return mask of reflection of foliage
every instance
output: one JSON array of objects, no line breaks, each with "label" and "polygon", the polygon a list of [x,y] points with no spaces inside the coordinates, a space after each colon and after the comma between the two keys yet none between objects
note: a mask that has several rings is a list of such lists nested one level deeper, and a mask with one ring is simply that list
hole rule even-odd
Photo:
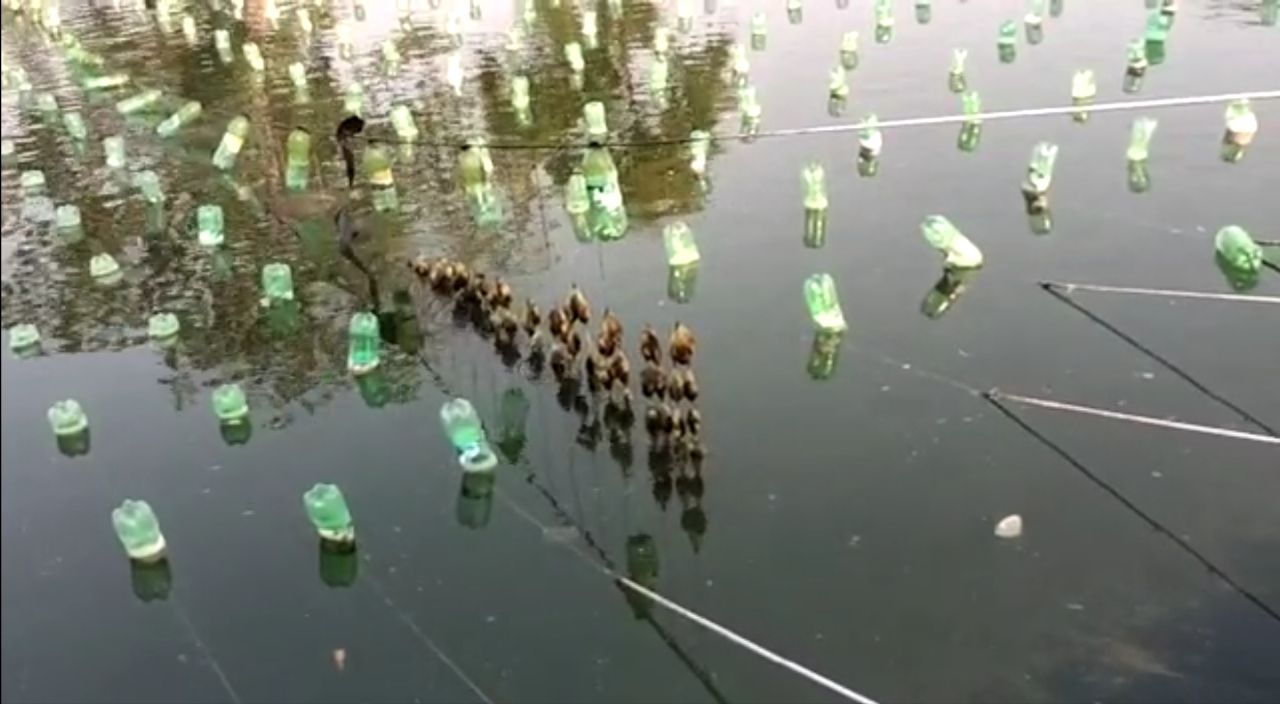
[{"label": "reflection of foliage", "polygon": [[[591,99],[605,101],[614,137],[627,142],[686,137],[691,130],[712,128],[727,87],[721,77],[729,41],[723,37],[688,43],[672,61],[669,109],[657,110],[641,76],[660,13],[648,3],[631,4],[619,18],[601,4],[599,46],[588,50],[585,87],[575,91],[560,48],[580,33],[575,9],[543,2],[517,63],[532,82],[532,125],[519,126],[509,101],[511,59],[498,38],[467,45],[471,71],[463,98],[451,95],[435,62],[449,50],[447,38],[431,26],[396,35],[404,62],[395,78],[381,73],[377,51],[358,56],[351,66],[336,62],[330,11],[315,11],[316,33],[308,44],[297,34],[291,14],[270,34],[258,22],[237,23],[216,12],[197,17],[200,41],[192,48],[178,31],[167,32],[134,14],[97,5],[80,8],[65,26],[109,62],[106,70],[127,72],[138,86],[160,88],[167,97],[157,113],[123,121],[112,105],[129,90],[86,96],[67,84],[54,47],[41,48],[28,25],[5,24],[5,46],[26,45],[33,49],[23,59],[39,89],[56,89],[62,105],[82,105],[91,139],[77,152],[55,121],[26,115],[36,139],[22,145],[22,162],[44,164],[53,200],[79,204],[87,237],[75,244],[61,244],[40,225],[7,220],[5,236],[20,242],[6,264],[5,321],[34,320],[62,352],[118,350],[145,344],[145,320],[158,309],[177,313],[183,325],[179,347],[158,354],[169,369],[162,380],[178,408],[188,406],[200,387],[237,379],[255,396],[312,409],[353,383],[345,371],[346,323],[352,312],[367,305],[365,278],[337,254],[330,213],[345,196],[331,131],[343,115],[341,74],[357,77],[366,86],[370,136],[391,136],[381,119],[394,101],[414,106],[424,143],[459,143],[470,129],[483,130],[490,142],[560,144],[578,141],[582,105]],[[550,265],[545,222],[561,201],[533,177],[544,169],[562,185],[580,157],[569,150],[496,150],[494,162],[506,220],[495,232],[475,226],[455,175],[456,154],[450,148],[419,145],[399,150],[395,172],[401,212],[364,216],[357,250],[375,271],[385,295],[407,288],[405,258],[420,248],[456,257],[490,271],[531,271]],[[640,214],[683,212],[699,207],[699,190],[666,174],[685,174],[686,148],[677,146],[617,151],[628,208]],[[125,133],[130,171],[151,168],[159,173],[169,199],[164,213],[146,213],[127,178],[101,169],[100,138]],[[278,321],[259,307],[261,266],[273,260],[291,263],[301,308],[298,321]],[[280,196],[284,137],[296,125],[314,134],[313,194]],[[249,115],[253,130],[231,179],[215,173],[208,160],[230,116]],[[415,355],[392,351],[383,358],[387,400],[393,404],[413,399],[421,377]],[[190,232],[195,205],[216,202],[225,210],[227,246],[214,252],[198,246]],[[160,141],[152,131],[163,114],[189,98],[203,102],[204,115],[174,138]],[[126,270],[125,282],[110,288],[95,285],[87,275],[88,258],[99,251],[112,253]],[[309,101],[299,101],[284,68],[297,59],[310,65]],[[254,76],[239,51],[248,37],[261,44],[268,68],[265,76]],[[224,66],[210,38],[214,27],[231,28],[235,59]],[[366,196],[356,192],[352,208],[371,213]],[[367,383],[366,395],[380,400],[384,390]]]}]

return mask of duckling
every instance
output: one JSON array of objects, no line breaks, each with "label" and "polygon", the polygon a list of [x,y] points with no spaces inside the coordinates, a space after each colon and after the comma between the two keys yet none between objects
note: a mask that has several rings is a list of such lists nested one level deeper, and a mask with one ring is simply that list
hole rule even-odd
[{"label": "duckling", "polygon": [[691,363],[696,347],[696,339],[692,331],[682,323],[676,321],[669,339],[669,353],[673,363],[681,365],[687,365]]},{"label": "duckling", "polygon": [[572,357],[565,346],[561,343],[555,342],[552,347],[549,360],[549,364],[555,377],[558,381],[562,382],[569,377],[569,372],[572,366]]},{"label": "duckling", "polygon": [[451,266],[453,279],[452,284],[452,289],[454,293],[460,293],[467,287],[470,282],[470,273],[466,265],[460,262],[451,262]]},{"label": "duckling", "polygon": [[671,371],[666,381],[666,386],[667,394],[671,401],[677,403],[684,399],[684,389],[680,370],[676,369]]},{"label": "duckling", "polygon": [[416,255],[409,263],[409,268],[420,278],[427,278],[432,269],[439,265],[439,260],[429,258],[424,255]]},{"label": "duckling", "polygon": [[678,437],[683,436],[685,432],[685,413],[679,408],[674,408],[671,412],[671,418],[672,434]]},{"label": "duckling", "polygon": [[680,376],[681,391],[684,398],[691,402],[695,402],[699,395],[699,389],[695,374],[692,369],[686,368],[682,372],[677,372]]},{"label": "duckling", "polygon": [[660,364],[661,356],[661,351],[659,339],[656,333],[651,326],[647,325],[641,332],[640,347],[641,355],[643,360],[655,365]]},{"label": "duckling", "polygon": [[563,309],[557,306],[553,306],[548,314],[548,326],[552,337],[563,342],[567,341],[570,326],[570,322]]},{"label": "duckling", "polygon": [[607,387],[608,381],[608,370],[605,361],[599,358],[595,353],[588,352],[584,363],[585,369],[585,375],[587,379],[589,391],[593,394],[597,394]]},{"label": "duckling", "polygon": [[568,334],[565,344],[571,357],[576,360],[583,349],[583,344],[581,336],[577,330],[571,330]]},{"label": "duckling", "polygon": [[686,435],[692,437],[696,437],[700,435],[702,424],[702,419],[699,411],[695,408],[688,408],[685,414],[684,421]]},{"label": "duckling", "polygon": [[650,435],[656,437],[666,433],[670,433],[673,428],[671,409],[664,403],[652,404],[646,409],[645,418],[645,423],[646,429]]},{"label": "duckling", "polygon": [[495,345],[501,349],[514,349],[520,326],[519,322],[515,315],[507,308],[496,308],[491,317],[495,333]]},{"label": "duckling", "polygon": [[667,379],[665,374],[659,366],[651,362],[646,364],[641,374],[641,385],[642,393],[645,398],[654,398],[662,400],[666,392]]},{"label": "duckling", "polygon": [[629,361],[624,353],[620,349],[609,359],[608,374],[613,381],[621,384],[624,388],[629,386],[630,380],[631,367]]},{"label": "duckling", "polygon": [[526,334],[532,338],[538,330],[542,319],[542,314],[532,299],[527,299],[525,303],[524,327]]},{"label": "duckling", "polygon": [[591,315],[590,305],[585,295],[577,286],[575,282],[572,286],[565,303],[565,307],[570,314],[572,320],[583,323],[589,322]]},{"label": "duckling", "polygon": [[452,291],[455,272],[455,267],[453,263],[443,259],[436,259],[431,265],[427,273],[427,279],[430,286],[437,294],[446,294]]},{"label": "duckling", "polygon": [[620,341],[623,335],[623,328],[621,323],[615,315],[607,308],[603,315],[600,334],[602,338],[611,338],[616,342]]},{"label": "duckling", "polygon": [[502,308],[509,308],[513,300],[513,292],[511,286],[506,282],[500,278],[496,278],[491,287],[489,294],[489,303],[495,307]]},{"label": "duckling", "polygon": [[597,340],[597,352],[603,357],[607,358],[612,357],[614,353],[618,350],[618,341],[616,337],[608,334],[602,328],[600,337]]}]

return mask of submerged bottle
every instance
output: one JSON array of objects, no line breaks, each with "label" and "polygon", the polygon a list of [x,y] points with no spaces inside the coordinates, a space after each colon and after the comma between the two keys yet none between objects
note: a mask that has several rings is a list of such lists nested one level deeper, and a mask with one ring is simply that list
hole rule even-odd
[{"label": "submerged bottle", "polygon": [[830,97],[841,100],[847,98],[849,91],[846,71],[842,65],[837,65],[831,69],[829,76],[829,93]]},{"label": "submerged bottle", "polygon": [[664,248],[666,252],[668,265],[677,267],[689,265],[699,261],[700,257],[693,231],[683,221],[677,221],[666,226],[663,231]]},{"label": "submerged bottle", "polygon": [[229,424],[236,424],[246,421],[249,413],[249,409],[245,394],[241,386],[232,382],[217,387],[212,394],[211,401],[214,412],[220,423]]},{"label": "submerged bottle", "polygon": [[157,102],[161,96],[161,91],[155,89],[151,89],[117,102],[116,107],[117,111],[121,114],[126,115],[132,114],[149,108]]},{"label": "submerged bottle", "polygon": [[1039,142],[1034,146],[1028,170],[1027,180],[1023,185],[1024,192],[1032,196],[1041,196],[1047,193],[1051,185],[1053,170],[1058,152],[1058,146],[1047,142]]},{"label": "submerged bottle", "polygon": [[166,199],[157,174],[153,171],[148,169],[138,172],[134,177],[134,184],[140,191],[145,201],[152,205],[162,204]]},{"label": "submerged bottle", "polygon": [[202,112],[202,104],[198,101],[187,101],[180,109],[156,126],[156,134],[164,138],[173,135],[181,128],[196,119]]},{"label": "submerged bottle", "polygon": [[80,404],[75,399],[66,399],[55,403],[48,409],[47,416],[53,432],[57,437],[66,437],[78,435],[88,430],[89,421]]},{"label": "submerged bottle", "polygon": [[391,160],[385,149],[380,146],[370,145],[365,150],[362,162],[366,177],[370,185],[376,189],[391,188],[394,184],[394,178],[391,168]]},{"label": "submerged bottle", "polygon": [[1139,117],[1132,122],[1130,142],[1126,154],[1129,161],[1145,161],[1149,155],[1149,144],[1159,122],[1154,118],[1148,117]]},{"label": "submerged bottle", "polygon": [[804,296],[811,317],[818,329],[825,332],[841,332],[847,330],[847,325],[840,306],[833,278],[827,273],[818,273],[807,278],[804,283]]},{"label": "submerged bottle", "polygon": [[583,110],[584,121],[588,137],[593,141],[604,141],[608,136],[608,128],[606,122],[605,106],[602,102],[593,101],[585,104]]},{"label": "submerged bottle", "polygon": [[178,333],[180,329],[180,324],[179,320],[175,314],[168,312],[159,312],[152,315],[148,320],[148,335],[152,340],[161,341],[169,340],[175,337]]},{"label": "submerged bottle", "polygon": [[375,369],[379,363],[379,350],[380,342],[378,316],[366,311],[354,313],[349,323],[349,337],[348,370],[352,373],[358,375],[367,373]]},{"label": "submerged bottle", "polygon": [[564,55],[573,73],[578,74],[582,73],[585,68],[585,62],[580,44],[576,42],[568,42],[564,48]]},{"label": "submerged bottle", "polygon": [[167,545],[154,512],[146,501],[126,499],[121,505],[112,511],[111,518],[116,534],[130,559],[142,562],[154,562],[163,557]]},{"label": "submerged bottle", "polygon": [[1012,21],[1006,21],[999,27],[998,46],[998,52],[999,60],[1003,63],[1011,63],[1016,59],[1017,25]]},{"label": "submerged bottle", "polygon": [[230,121],[212,158],[212,164],[217,168],[224,171],[229,170],[233,167],[247,137],[249,130],[249,121],[245,116],[241,115],[235,117]]},{"label": "submerged bottle", "polygon": [[1263,249],[1255,242],[1244,228],[1235,225],[1231,225],[1220,229],[1215,238],[1215,248],[1217,253],[1229,267],[1239,272],[1250,274],[1254,274],[1260,271],[1264,260]]},{"label": "submerged bottle", "polygon": [[123,137],[119,136],[108,136],[102,141],[106,164],[109,168],[116,169],[124,168],[126,164],[125,145]]},{"label": "submerged bottle", "polygon": [[471,472],[492,470],[497,464],[497,457],[490,448],[481,422],[472,404],[465,398],[455,398],[443,404],[440,413],[441,422],[447,435],[457,454],[464,471]]},{"label": "submerged bottle", "polygon": [[291,272],[289,265],[281,262],[274,262],[264,266],[261,273],[262,284],[265,295],[264,304],[268,305],[279,302],[294,300],[294,295]]},{"label": "submerged bottle", "polygon": [[351,514],[340,489],[334,484],[317,483],[302,496],[306,513],[317,533],[323,541],[345,546],[354,544],[355,532]]},{"label": "submerged bottle", "polygon": [[224,240],[224,228],[223,209],[217,204],[207,204],[197,207],[197,234],[199,245],[210,247],[221,245]]},{"label": "submerged bottle", "polygon": [[926,241],[936,250],[945,255],[944,263],[947,267],[961,269],[971,269],[981,267],[985,261],[981,251],[946,218],[940,215],[930,215],[923,220],[921,228]]},{"label": "submerged bottle", "polygon": [[825,172],[821,164],[813,162],[805,167],[802,172],[802,181],[804,185],[804,206],[806,210],[825,210],[828,206],[828,201],[825,183]]},{"label": "submerged bottle", "polygon": [[847,70],[852,70],[858,65],[859,57],[859,33],[855,31],[844,32],[842,36],[839,54],[841,65]]},{"label": "submerged bottle", "polygon": [[690,170],[700,176],[706,174],[711,138],[710,133],[702,130],[695,130],[690,133],[689,141],[690,157]]},{"label": "submerged bottle", "polygon": [[967,49],[958,48],[953,50],[948,79],[948,86],[951,92],[956,93],[961,93],[967,88],[967,81],[965,76],[966,64],[968,53]]},{"label": "submerged bottle", "polygon": [[286,187],[291,190],[297,191],[306,189],[309,182],[310,153],[312,139],[310,132],[304,128],[298,127],[291,131],[286,141],[286,168],[285,175]]},{"label": "submerged bottle", "polygon": [[41,337],[37,327],[33,324],[27,323],[24,323],[15,325],[9,329],[9,344],[10,350],[16,354],[28,350],[32,350],[40,345]]},{"label": "submerged bottle", "polygon": [[1258,119],[1252,110],[1248,99],[1238,99],[1230,103],[1225,111],[1226,140],[1242,147],[1250,144],[1258,130]]}]

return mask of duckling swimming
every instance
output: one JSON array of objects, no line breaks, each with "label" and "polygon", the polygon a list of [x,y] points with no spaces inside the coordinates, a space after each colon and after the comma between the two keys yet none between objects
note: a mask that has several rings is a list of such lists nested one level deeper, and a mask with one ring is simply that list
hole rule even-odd
[{"label": "duckling swimming", "polygon": [[549,360],[549,365],[557,381],[564,382],[570,375],[569,373],[572,366],[573,357],[561,342],[555,342],[552,347]]},{"label": "duckling swimming", "polygon": [[451,262],[450,268],[453,276],[452,287],[453,293],[459,293],[465,290],[470,282],[471,276],[467,266],[461,262]]},{"label": "duckling swimming", "polygon": [[527,335],[532,339],[537,332],[542,320],[542,314],[532,299],[527,299],[525,303],[524,320],[524,329]]},{"label": "duckling swimming", "polygon": [[677,403],[684,399],[684,390],[681,371],[677,369],[671,371],[666,380],[666,386],[667,394],[671,401]]},{"label": "duckling swimming", "polygon": [[501,278],[496,278],[489,292],[489,302],[492,306],[502,308],[509,308],[513,300],[513,292],[511,286]]},{"label": "duckling swimming", "polygon": [[612,382],[619,383],[624,388],[629,386],[631,369],[630,363],[625,354],[621,350],[617,350],[613,356],[609,358],[608,375]]},{"label": "duckling swimming", "polygon": [[495,345],[501,349],[514,349],[520,326],[519,322],[515,315],[507,308],[495,308],[490,317],[495,333]]},{"label": "duckling swimming", "polygon": [[618,350],[618,339],[607,334],[602,329],[600,337],[597,340],[597,351],[602,357],[609,358]]},{"label": "duckling swimming", "polygon": [[646,364],[641,374],[641,387],[642,393],[645,398],[662,400],[666,392],[667,378],[662,368],[651,362]]},{"label": "duckling swimming", "polygon": [[607,363],[596,354],[590,352],[587,353],[584,365],[589,391],[593,394],[598,394],[607,387],[609,379]]},{"label": "duckling swimming", "polygon": [[687,365],[691,363],[696,347],[696,339],[692,331],[682,323],[676,322],[669,339],[669,352],[672,362],[679,365]]},{"label": "duckling swimming", "polygon": [[690,402],[696,401],[699,395],[699,389],[695,374],[692,369],[686,368],[687,369],[675,371],[672,376],[672,383],[679,383],[682,396]]},{"label": "duckling swimming", "polygon": [[603,315],[600,334],[602,338],[611,338],[616,342],[620,341],[623,335],[623,328],[621,323],[617,317],[607,308]]},{"label": "duckling swimming", "polygon": [[574,283],[566,300],[565,307],[570,314],[572,320],[583,323],[589,322],[591,315],[590,305],[585,295]]},{"label": "duckling swimming", "polygon": [[670,433],[674,429],[671,408],[664,403],[651,404],[646,410],[645,417],[645,426],[649,434],[655,438],[661,435]]},{"label": "duckling swimming", "polygon": [[688,408],[684,417],[684,428],[685,432],[688,436],[695,437],[699,436],[702,426],[702,419],[699,411],[695,408]]},{"label": "duckling swimming", "polygon": [[661,351],[659,339],[656,333],[651,326],[647,325],[641,332],[640,341],[640,350],[642,359],[647,362],[656,365],[661,364]]},{"label": "duckling swimming", "polygon": [[567,342],[570,326],[570,321],[564,310],[557,306],[553,306],[548,314],[548,327],[553,338],[563,342]]},{"label": "duckling swimming", "polygon": [[576,360],[584,348],[581,336],[577,330],[571,330],[565,343],[568,351],[572,359]]}]

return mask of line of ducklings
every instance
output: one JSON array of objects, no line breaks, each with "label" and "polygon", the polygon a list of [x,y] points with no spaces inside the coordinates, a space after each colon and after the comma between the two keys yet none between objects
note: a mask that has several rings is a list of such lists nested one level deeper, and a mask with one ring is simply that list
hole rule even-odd
[{"label": "line of ducklings", "polygon": [[[627,428],[632,424],[631,364],[623,348],[623,325],[611,311],[604,310],[593,346],[586,326],[592,318],[591,304],[581,289],[573,285],[562,303],[553,305],[545,316],[546,327],[544,335],[542,312],[532,300],[526,300],[520,313],[513,310],[514,294],[510,285],[500,278],[473,271],[465,264],[451,259],[417,257],[409,266],[437,295],[453,297],[455,318],[469,321],[483,334],[492,334],[495,348],[508,365],[520,360],[520,337],[522,330],[528,347],[527,361],[533,376],[538,376],[545,365],[550,367],[565,396],[575,398],[581,378],[597,401],[604,397],[606,419]],[[640,334],[640,353],[645,365],[640,375],[641,394],[649,401],[645,414],[645,425],[653,443],[669,447],[674,440],[696,462],[706,454],[701,440],[702,416],[693,404],[701,393],[691,365],[696,349],[696,337],[689,327],[677,321],[669,337],[668,350],[673,367],[669,372],[662,367],[662,352],[658,334],[647,324]]]}]

